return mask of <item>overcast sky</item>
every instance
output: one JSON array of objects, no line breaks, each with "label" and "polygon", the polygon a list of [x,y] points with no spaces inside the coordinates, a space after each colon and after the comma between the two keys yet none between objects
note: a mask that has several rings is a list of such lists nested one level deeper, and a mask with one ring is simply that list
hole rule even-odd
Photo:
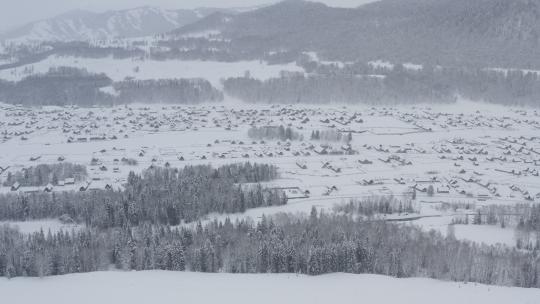
[{"label": "overcast sky", "polygon": [[[279,0],[0,0],[1,5],[0,14],[0,32],[5,31],[11,28],[33,21],[48,18],[75,9],[82,9],[96,11],[102,11],[110,9],[121,9],[130,8],[147,5],[169,8],[221,7],[237,7],[252,6],[275,2],[279,2]],[[345,7],[355,7],[359,5],[374,0],[319,0],[327,5]]]}]

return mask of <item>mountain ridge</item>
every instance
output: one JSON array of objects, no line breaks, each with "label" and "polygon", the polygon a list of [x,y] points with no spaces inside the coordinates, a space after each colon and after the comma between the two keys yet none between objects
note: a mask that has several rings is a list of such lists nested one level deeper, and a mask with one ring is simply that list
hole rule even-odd
[{"label": "mountain ridge", "polygon": [[147,36],[163,33],[196,21],[218,11],[225,10],[235,12],[233,10],[214,8],[180,9],[167,9],[151,6],[141,6],[134,8],[101,12],[96,12],[85,10],[74,10],[66,12],[51,18],[40,20],[0,33],[0,40],[18,42],[47,41],[77,41],[100,40],[119,38],[131,38]]},{"label": "mountain ridge", "polygon": [[183,34],[208,28],[219,31],[239,47],[248,49],[273,50],[314,51],[331,60],[369,60],[384,59],[399,62],[411,62],[453,65],[475,64],[488,65],[499,63],[506,66],[525,67],[540,67],[540,2],[533,0],[383,0],[363,5],[357,8],[336,8],[317,3],[295,0],[286,1],[254,11],[230,16],[220,22],[212,15],[175,30],[174,34]]}]

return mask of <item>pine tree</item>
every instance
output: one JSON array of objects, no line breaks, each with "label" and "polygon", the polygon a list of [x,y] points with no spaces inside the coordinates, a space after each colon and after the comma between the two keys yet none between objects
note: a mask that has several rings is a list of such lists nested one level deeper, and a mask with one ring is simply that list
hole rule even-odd
[{"label": "pine tree", "polygon": [[313,224],[314,223],[317,221],[318,214],[317,216],[317,210],[315,206],[312,206],[312,208],[310,214],[310,220]]},{"label": "pine tree", "polygon": [[427,190],[427,195],[431,197],[434,196],[435,191],[433,185],[429,185],[428,189]]},{"label": "pine tree", "polygon": [[177,271],[184,271],[185,269],[185,261],[184,250],[182,244],[178,242],[177,242],[173,245],[172,252],[172,265],[171,269]]},{"label": "pine tree", "polygon": [[320,273],[320,268],[319,261],[317,255],[317,251],[314,249],[310,249],[307,264],[307,273],[310,275],[319,275]]},{"label": "pine tree", "polygon": [[269,268],[269,251],[267,245],[264,243],[259,246],[258,253],[258,271],[256,272],[263,273],[267,273]]},{"label": "pine tree", "polygon": [[482,216],[480,210],[478,210],[474,217],[473,222],[474,225],[482,225]]}]

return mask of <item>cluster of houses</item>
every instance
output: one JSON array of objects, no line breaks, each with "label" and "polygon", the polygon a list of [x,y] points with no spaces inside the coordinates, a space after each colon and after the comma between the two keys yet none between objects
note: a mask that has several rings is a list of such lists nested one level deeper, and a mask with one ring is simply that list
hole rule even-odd
[{"label": "cluster of houses", "polygon": [[248,125],[252,126],[279,125],[293,126],[300,130],[304,129],[304,125],[312,123],[315,116],[322,117],[316,125],[331,128],[343,128],[362,123],[361,115],[343,110],[305,109],[298,109],[286,106],[275,106],[258,109],[235,109],[217,105],[211,106],[171,106],[158,108],[154,107],[133,107],[129,106],[109,108],[97,108],[83,109],[75,107],[56,108],[52,110],[34,109],[12,106],[3,106],[0,110],[6,120],[0,122],[0,130],[4,141],[16,138],[27,140],[41,130],[61,132],[65,137],[66,142],[73,143],[93,142],[128,138],[130,133],[139,132],[186,131],[198,131],[206,128],[221,129],[229,131],[236,130],[241,126]]},{"label": "cluster of houses", "polygon": [[112,183],[95,183],[91,180],[78,183],[77,184],[74,178],[66,178],[65,180],[59,181],[55,186],[51,183],[41,187],[37,186],[22,186],[19,182],[15,182],[10,188],[9,186],[9,191],[13,192],[30,193],[41,193],[39,192],[49,193],[61,191],[77,191],[84,192],[88,191],[107,190],[111,190],[118,189],[121,187]]},{"label": "cluster of houses", "polygon": [[[420,111],[406,112],[397,110],[388,114],[399,119],[404,122],[410,123],[425,131],[463,129],[486,128],[497,128],[505,130],[508,130],[517,125],[527,123],[529,121],[510,116],[496,116],[483,114],[479,111],[467,114],[461,113],[448,113],[438,112],[428,109]],[[534,121],[537,126],[538,122]]]},{"label": "cluster of houses", "polygon": [[22,185],[18,182],[13,183],[10,188],[10,191],[14,192],[19,191],[26,193],[49,192],[47,193],[53,192],[54,189],[55,191],[55,187],[62,187],[75,185],[75,178],[67,178],[64,180],[59,180],[56,185],[54,185],[50,183],[44,186],[40,187],[22,187]]},{"label": "cluster of houses", "polygon": [[[84,109],[73,107],[46,109],[29,109],[12,106],[0,106],[0,143],[18,139],[27,142],[52,132],[73,145],[95,143],[164,132],[197,132],[203,136],[206,131],[224,132],[223,138],[210,137],[203,148],[186,144],[186,148],[163,152],[154,147],[141,147],[133,151],[93,151],[89,154],[91,175],[88,182],[75,185],[67,180],[42,187],[37,191],[56,191],[72,187],[79,191],[86,191],[95,188],[113,188],[113,182],[109,183],[109,179],[99,180],[100,176],[123,173],[122,166],[176,166],[180,163],[255,159],[261,162],[284,163],[288,161],[298,171],[319,170],[330,177],[352,173],[365,176],[356,179],[355,186],[373,186],[391,184],[406,186],[426,194],[432,185],[434,195],[459,195],[485,200],[492,198],[512,196],[527,200],[540,200],[540,187],[534,187],[540,174],[540,136],[530,136],[534,132],[527,132],[515,137],[505,135],[514,130],[540,130],[540,113],[520,110],[499,115],[477,112],[467,114],[438,112],[428,108],[368,108],[361,110],[353,110],[343,107],[318,107],[281,105],[244,107],[237,108],[220,105],[201,105],[197,106],[162,106],[142,107],[130,106]],[[279,127],[288,127],[304,135],[305,140],[258,140],[246,139],[246,129],[252,127]],[[314,130],[330,130],[353,136],[388,136],[389,140],[381,144],[355,139],[351,142],[327,142],[309,139],[309,133]],[[411,142],[404,144],[391,141],[392,136],[429,135],[442,131],[442,140],[437,139],[427,144]],[[457,137],[448,139],[456,131],[477,129],[507,132],[502,135],[485,135],[480,132],[474,140]],[[397,131],[387,132],[379,135],[370,128],[371,123],[379,118],[395,121]],[[428,161],[441,170],[435,179],[415,167]],[[376,170],[399,170],[408,174],[374,178]],[[47,161],[47,156],[27,155],[24,160],[37,163]],[[329,183],[327,195],[332,195],[341,184],[333,185]],[[346,167],[340,158],[353,159],[354,166]],[[290,195],[305,195],[305,191],[290,189]],[[0,166],[0,178],[9,168]],[[12,185],[14,191],[22,191],[20,185]],[[57,161],[65,161],[65,156],[58,156]],[[429,176],[423,179],[417,176]]]}]

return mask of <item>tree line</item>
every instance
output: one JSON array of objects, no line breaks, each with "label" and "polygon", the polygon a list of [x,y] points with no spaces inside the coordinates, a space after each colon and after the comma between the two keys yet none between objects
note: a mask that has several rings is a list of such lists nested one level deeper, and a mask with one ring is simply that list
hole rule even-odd
[{"label": "tree line", "polygon": [[443,88],[435,90],[426,84],[414,79],[397,80],[391,79],[383,79],[373,76],[359,76],[342,74],[330,75],[304,75],[304,73],[288,73],[277,78],[273,78],[263,81],[257,79],[244,77],[229,78],[224,81],[224,88],[226,93],[247,102],[262,103],[280,103],[291,104],[310,103],[314,104],[347,103],[388,104],[440,102],[450,103],[455,101],[455,96]]},{"label": "tree line", "polygon": [[145,103],[166,103],[187,104],[207,102],[216,102],[224,100],[222,92],[213,87],[209,82],[203,79],[160,79],[158,80],[128,80],[114,83],[113,87],[119,93],[114,102],[123,103],[130,103],[134,102]]},{"label": "tree line", "polygon": [[470,67],[445,67],[425,65],[417,69],[407,68],[401,64],[397,64],[390,68],[379,67],[362,62],[357,62],[340,66],[336,64],[323,64],[305,59],[301,59],[296,62],[305,69],[307,73],[282,73],[280,76],[263,81],[248,76],[224,79],[224,93],[248,102],[263,103],[313,103],[317,104],[340,103],[391,104],[440,103],[454,103],[459,96],[469,99],[507,105],[525,105],[536,106],[540,97],[540,73],[515,70],[502,71]]},{"label": "tree line", "polygon": [[59,106],[74,104],[82,106],[88,106],[111,103],[111,96],[99,90],[102,87],[110,86],[113,82],[104,74],[92,74],[85,70],[68,67],[51,68],[47,73],[29,76],[17,82],[5,81],[0,81],[0,98],[3,102],[28,106],[61,105]]},{"label": "tree line", "polygon": [[95,271],[109,269],[111,265],[123,270],[141,270],[158,269],[184,271],[247,273],[300,273],[314,275],[336,272],[361,273],[370,273],[401,277],[411,277],[416,276],[455,281],[526,287],[540,287],[540,262],[537,252],[525,252],[505,247],[486,246],[442,236],[434,232],[427,233],[414,226],[397,225],[381,221],[355,219],[346,215],[326,214],[313,209],[309,216],[302,217],[284,214],[269,218],[263,217],[257,224],[247,218],[233,223],[228,219],[223,222],[214,221],[204,225],[200,222],[194,227],[172,228],[166,225],[143,224],[136,226],[101,229],[90,228],[79,231],[53,233],[40,231],[28,236],[6,227],[0,228],[0,273],[7,277],[55,275],[69,273]]},{"label": "tree line", "polygon": [[281,124],[279,127],[273,126],[263,126],[259,127],[253,126],[248,131],[248,136],[253,139],[257,139],[259,140],[263,139],[270,140],[279,140],[283,141],[290,140],[303,140],[303,136],[299,133],[294,130],[290,127],[285,127]]},{"label": "tree line", "polygon": [[344,135],[342,132],[336,130],[330,129],[328,130],[315,130],[311,132],[310,139],[313,140],[331,142],[343,142],[349,144],[352,140],[352,133],[350,132]]},{"label": "tree line", "polygon": [[55,67],[45,73],[28,76],[17,82],[0,80],[0,99],[5,102],[13,104],[20,104],[28,106],[59,105],[57,106],[74,105],[84,106],[124,104],[136,102],[151,103],[166,103],[187,104],[207,102],[215,102],[223,100],[223,94],[208,81],[203,79],[180,79],[138,80],[128,79],[118,82],[113,82],[106,74],[93,74],[84,69],[68,67]]},{"label": "tree line", "polygon": [[374,197],[367,198],[360,201],[356,199],[351,199],[349,203],[336,205],[333,210],[336,212],[354,216],[359,216],[371,217],[377,215],[403,214],[405,213],[410,214],[419,212],[418,207],[410,200],[399,200],[391,196]]}]

